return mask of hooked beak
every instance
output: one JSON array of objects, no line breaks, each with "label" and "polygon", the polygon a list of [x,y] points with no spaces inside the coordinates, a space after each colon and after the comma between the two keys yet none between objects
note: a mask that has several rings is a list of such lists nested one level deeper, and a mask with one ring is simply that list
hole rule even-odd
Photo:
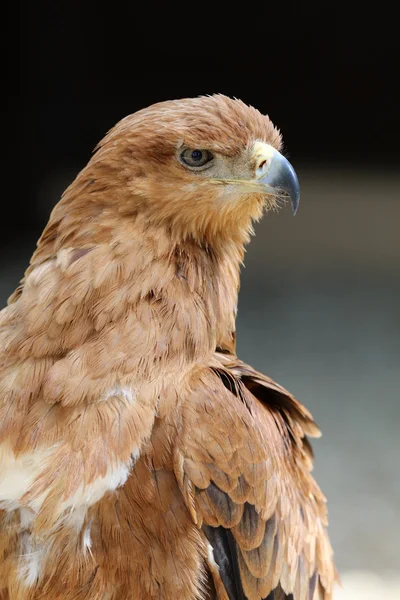
[{"label": "hooked beak", "polygon": [[283,192],[289,196],[291,201],[293,214],[295,215],[297,211],[300,199],[300,187],[296,173],[289,161],[279,152],[271,146],[263,143],[264,151],[258,155],[259,166],[260,175],[257,179],[258,183],[262,183],[269,193]]}]

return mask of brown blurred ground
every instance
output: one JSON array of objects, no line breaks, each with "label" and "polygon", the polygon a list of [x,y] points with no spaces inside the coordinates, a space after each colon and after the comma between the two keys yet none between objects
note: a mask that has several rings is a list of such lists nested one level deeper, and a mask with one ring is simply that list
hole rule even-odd
[{"label": "brown blurred ground", "polygon": [[[315,441],[316,463],[315,473],[329,500],[330,531],[340,571],[365,570],[383,575],[388,572],[400,572],[400,399],[399,388],[400,342],[400,176],[392,172],[354,171],[333,167],[324,172],[306,166],[298,171],[302,189],[302,198],[298,215],[293,218],[288,207],[278,214],[268,215],[256,228],[257,235],[249,247],[242,279],[238,324],[238,352],[242,358],[281,382],[311,409],[324,434],[321,440]],[[16,239],[3,253],[0,274],[0,294],[3,301],[17,284],[33,248],[24,239]],[[44,190],[47,199],[50,190],[55,201],[68,179],[55,176]],[[388,591],[386,595],[376,596],[392,600],[396,596]]]}]

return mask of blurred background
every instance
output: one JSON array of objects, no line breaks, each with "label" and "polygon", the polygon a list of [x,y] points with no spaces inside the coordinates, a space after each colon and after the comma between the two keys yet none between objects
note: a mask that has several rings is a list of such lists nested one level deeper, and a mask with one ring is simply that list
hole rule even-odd
[{"label": "blurred background", "polygon": [[0,296],[3,303],[18,283],[51,209],[62,192],[88,160],[94,146],[109,128],[123,116],[159,100],[219,92],[238,97],[267,113],[283,132],[286,154],[298,171],[302,192],[300,209],[295,219],[288,209],[267,216],[256,228],[256,237],[249,247],[242,280],[238,324],[238,352],[242,358],[279,381],[308,406],[325,434],[315,444],[317,478],[329,500],[330,534],[345,588],[336,594],[341,600],[398,599],[400,564],[400,409],[399,386],[400,342],[400,178],[399,105],[396,97],[399,45],[393,17],[390,12],[346,7],[288,1],[277,14],[268,5],[247,7],[237,4],[218,16],[218,7],[206,4],[151,6],[118,3],[104,8],[93,3],[43,1],[10,6],[7,78],[2,133],[4,147],[1,234]]}]

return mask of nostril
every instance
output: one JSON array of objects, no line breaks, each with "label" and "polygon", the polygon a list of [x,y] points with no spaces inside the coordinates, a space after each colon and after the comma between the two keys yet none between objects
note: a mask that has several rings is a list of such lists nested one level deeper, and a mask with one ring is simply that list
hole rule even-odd
[{"label": "nostril", "polygon": [[258,169],[261,170],[262,170],[264,166],[265,166],[267,161],[265,159],[258,165]]}]

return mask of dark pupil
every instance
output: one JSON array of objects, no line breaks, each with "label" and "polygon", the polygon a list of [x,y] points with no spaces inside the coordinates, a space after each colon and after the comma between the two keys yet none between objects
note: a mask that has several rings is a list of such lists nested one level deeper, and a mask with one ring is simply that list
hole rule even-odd
[{"label": "dark pupil", "polygon": [[194,150],[191,155],[192,160],[195,161],[200,161],[202,158],[203,154],[201,150]]}]

